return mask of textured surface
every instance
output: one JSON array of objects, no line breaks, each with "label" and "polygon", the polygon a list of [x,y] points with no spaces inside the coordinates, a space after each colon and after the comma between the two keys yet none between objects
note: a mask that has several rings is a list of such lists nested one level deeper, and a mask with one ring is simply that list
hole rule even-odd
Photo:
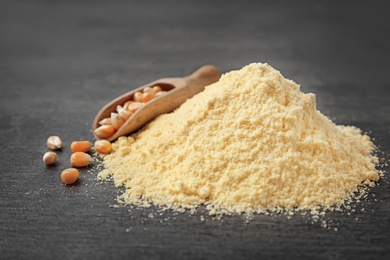
[{"label": "textured surface", "polygon": [[[351,214],[331,213],[326,216],[333,229],[327,230],[303,216],[257,216],[246,225],[244,216],[234,216],[218,221],[206,217],[205,222],[200,221],[201,213],[159,216],[154,209],[141,210],[126,208],[113,209],[115,190],[111,183],[101,185],[95,181],[96,172],[81,171],[81,178],[76,186],[70,187],[61,185],[59,174],[68,164],[70,142],[82,138],[93,139],[90,130],[93,117],[101,106],[111,99],[131,89],[162,77],[186,75],[205,63],[214,64],[225,72],[256,61],[267,62],[277,68],[287,77],[301,84],[304,92],[317,93],[318,109],[340,124],[353,124],[370,133],[388,162],[390,150],[390,91],[388,70],[390,63],[389,31],[390,24],[385,1],[368,4],[363,1],[324,1],[320,4],[309,1],[241,1],[237,2],[213,1],[161,1],[157,3],[114,1],[93,1],[54,3],[50,1],[5,1],[0,2],[0,137],[2,147],[0,153],[0,258],[93,258],[98,259],[117,258],[179,258],[254,259],[260,256],[271,258],[310,258],[325,259],[388,258],[390,253],[390,188],[388,175],[380,181],[380,185],[371,189],[372,193]],[[47,136],[54,134],[61,135],[66,147],[59,154],[60,163],[55,167],[45,167],[41,162]],[[147,218],[151,212],[155,218]]]}]

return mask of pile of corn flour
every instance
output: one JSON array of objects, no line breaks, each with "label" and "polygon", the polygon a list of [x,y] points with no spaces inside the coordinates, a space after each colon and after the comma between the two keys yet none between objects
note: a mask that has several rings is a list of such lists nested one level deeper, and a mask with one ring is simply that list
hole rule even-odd
[{"label": "pile of corn flour", "polygon": [[372,155],[374,146],[369,137],[354,127],[338,126],[317,110],[315,95],[302,93],[299,86],[292,81],[284,78],[279,72],[267,64],[253,63],[237,71],[233,71],[223,75],[219,81],[209,86],[202,92],[188,100],[172,113],[161,115],[138,132],[129,137],[122,137],[113,144],[114,152],[104,158],[105,170],[98,175],[103,179],[113,178],[116,186],[125,186],[126,190],[121,198],[125,203],[146,206],[150,203],[172,209],[195,208],[204,203],[213,215],[218,212],[239,213],[266,212],[283,209],[305,209],[312,210],[320,206],[324,209],[339,206],[353,198],[353,193],[379,179],[379,172],[374,168],[379,159]]}]

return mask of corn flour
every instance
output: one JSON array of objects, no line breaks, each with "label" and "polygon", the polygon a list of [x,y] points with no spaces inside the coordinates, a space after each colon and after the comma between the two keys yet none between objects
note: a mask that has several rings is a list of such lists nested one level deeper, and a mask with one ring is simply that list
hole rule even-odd
[{"label": "corn flour", "polygon": [[279,72],[267,64],[253,63],[239,70],[224,74],[219,81],[209,86],[202,92],[188,100],[172,113],[159,116],[138,132],[129,137],[122,137],[113,144],[114,153],[104,157],[104,169],[99,176],[103,179],[112,177],[116,186],[126,186],[126,191],[121,196],[125,203],[145,206],[151,204],[174,209],[195,208],[203,203],[212,212],[221,211],[233,213],[249,213],[271,211],[279,209],[313,209],[319,206],[326,209],[335,206],[339,206],[353,197],[353,193],[379,179],[379,172],[375,169],[378,159],[372,153],[375,147],[367,135],[363,135],[358,128],[346,126],[338,126],[316,109],[315,94],[304,94],[296,83],[283,77]]}]

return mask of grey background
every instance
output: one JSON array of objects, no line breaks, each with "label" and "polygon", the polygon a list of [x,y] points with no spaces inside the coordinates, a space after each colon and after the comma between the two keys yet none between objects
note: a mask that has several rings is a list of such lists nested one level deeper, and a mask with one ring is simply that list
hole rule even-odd
[{"label": "grey background", "polygon": [[[218,222],[207,216],[203,209],[193,215],[186,213],[177,216],[168,212],[161,216],[153,209],[111,208],[119,191],[111,183],[101,184],[96,181],[97,170],[81,169],[81,179],[72,187],[62,185],[59,176],[61,171],[69,166],[69,142],[81,139],[94,140],[90,128],[94,116],[105,103],[123,93],[159,78],[170,76],[184,76],[204,64],[214,64],[224,72],[239,68],[252,62],[267,62],[301,85],[303,92],[316,92],[318,108],[338,124],[355,125],[370,133],[380,149],[379,155],[389,161],[390,113],[389,98],[390,22],[386,1],[121,1],[21,1],[1,0],[0,8],[0,259],[29,259],[257,259],[261,258],[288,259],[387,259],[390,254],[390,214],[388,173],[370,192],[369,196],[350,213],[329,213],[323,218],[332,229],[324,229],[307,217],[297,215],[289,219],[284,215],[267,216],[257,215],[247,224],[244,216],[229,216]],[[45,167],[41,162],[47,136],[55,134],[61,136],[65,147],[59,154],[59,163],[54,167]],[[207,220],[199,221],[202,214]],[[155,218],[147,218],[151,212]]]}]

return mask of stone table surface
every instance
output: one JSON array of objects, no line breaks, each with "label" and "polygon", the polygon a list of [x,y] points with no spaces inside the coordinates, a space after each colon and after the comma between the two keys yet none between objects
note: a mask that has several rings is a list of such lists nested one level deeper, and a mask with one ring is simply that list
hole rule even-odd
[{"label": "stone table surface", "polygon": [[[252,62],[267,62],[300,85],[303,91],[317,94],[317,108],[338,124],[357,126],[372,136],[384,161],[389,162],[390,112],[390,46],[388,4],[384,1],[203,1],[26,1],[2,0],[0,6],[0,259],[390,259],[390,185],[387,173],[360,204],[353,205],[354,210],[328,213],[317,223],[310,217],[297,214],[289,218],[283,214],[256,215],[247,223],[245,216],[227,216],[220,220],[212,219],[203,208],[194,214],[159,213],[156,208],[138,209],[127,206],[116,208],[116,197],[121,191],[110,182],[102,184],[96,180],[97,170],[93,167],[81,170],[81,177],[77,185],[63,186],[59,176],[62,169],[69,167],[69,143],[74,140],[85,139],[93,141],[91,126],[94,115],[107,102],[125,92],[162,77],[187,75],[202,64],[214,64],[224,72],[240,68]],[[58,153],[59,163],[54,167],[45,167],[41,161],[48,135],[61,135],[65,147]],[[323,220],[328,228],[321,227]],[[388,165],[381,170],[389,171]]]}]

